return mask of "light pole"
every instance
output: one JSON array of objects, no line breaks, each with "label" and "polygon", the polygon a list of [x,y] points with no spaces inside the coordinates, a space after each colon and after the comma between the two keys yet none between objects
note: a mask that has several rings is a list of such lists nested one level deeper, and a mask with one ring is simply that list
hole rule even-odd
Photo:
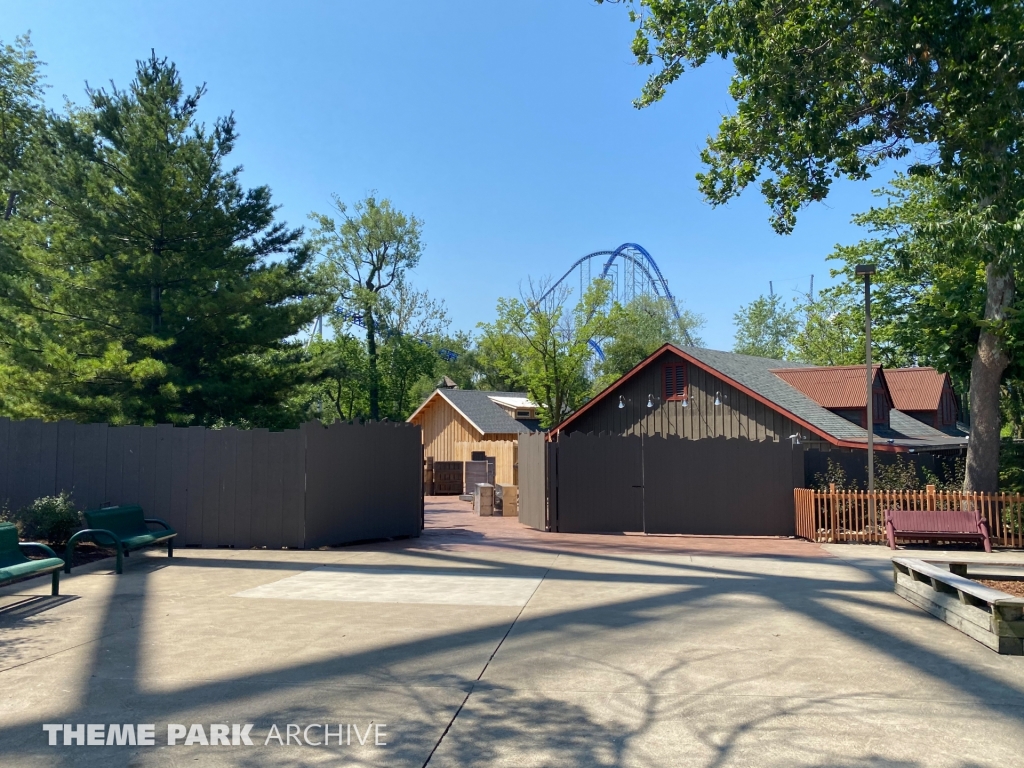
[{"label": "light pole", "polygon": [[868,493],[874,492],[874,459],[873,452],[874,448],[873,421],[873,390],[871,352],[871,331],[870,294],[871,276],[876,273],[876,266],[872,264],[863,264],[855,266],[855,275],[864,277],[865,328],[866,386],[867,453]]}]

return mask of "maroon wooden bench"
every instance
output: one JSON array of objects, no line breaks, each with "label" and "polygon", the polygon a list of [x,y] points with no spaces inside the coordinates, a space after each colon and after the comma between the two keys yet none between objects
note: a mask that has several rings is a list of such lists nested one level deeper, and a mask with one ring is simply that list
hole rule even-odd
[{"label": "maroon wooden bench", "polygon": [[887,539],[891,549],[896,549],[896,539],[929,540],[965,542],[981,542],[986,552],[991,552],[990,534],[987,521],[976,511],[948,510],[887,510],[885,514]]}]

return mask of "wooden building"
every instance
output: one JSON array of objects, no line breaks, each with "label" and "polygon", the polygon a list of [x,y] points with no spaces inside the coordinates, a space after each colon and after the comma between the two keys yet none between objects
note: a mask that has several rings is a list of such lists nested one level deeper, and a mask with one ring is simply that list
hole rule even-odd
[{"label": "wooden building", "polygon": [[[552,437],[573,432],[598,434],[675,436],[695,440],[718,437],[779,441],[788,440],[813,443],[818,448],[865,449],[867,437],[863,422],[866,388],[863,367],[820,367],[699,348],[665,345],[552,430]],[[875,366],[876,450],[887,452],[958,448],[967,442],[963,433],[947,434],[896,408],[882,369]]]},{"label": "wooden building", "polygon": [[495,482],[504,485],[517,485],[517,452],[519,435],[540,430],[536,406],[522,393],[441,388],[434,391],[407,420],[422,427],[424,455],[433,457],[435,461],[470,461],[474,451],[483,451],[486,455],[495,457]]}]

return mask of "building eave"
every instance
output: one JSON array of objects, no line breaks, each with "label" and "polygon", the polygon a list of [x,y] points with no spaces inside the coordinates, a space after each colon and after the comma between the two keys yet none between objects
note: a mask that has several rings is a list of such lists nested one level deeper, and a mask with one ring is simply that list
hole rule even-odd
[{"label": "building eave", "polygon": [[444,394],[444,390],[436,389],[433,394],[429,397],[408,417],[407,422],[413,422],[416,417],[437,397],[442,399],[454,410],[482,437],[488,434],[483,430],[453,402]]}]

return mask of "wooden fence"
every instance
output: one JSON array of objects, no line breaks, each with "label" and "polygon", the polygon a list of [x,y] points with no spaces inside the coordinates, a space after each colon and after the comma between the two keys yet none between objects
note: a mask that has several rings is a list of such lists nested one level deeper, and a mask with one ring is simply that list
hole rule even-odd
[{"label": "wooden fence", "polygon": [[119,426],[1,419],[0,424],[0,503],[13,511],[40,497],[67,491],[81,510],[108,504],[141,504],[148,516],[165,519],[179,532],[178,545],[220,547],[314,547],[370,538],[418,535],[422,520],[422,447],[419,427],[399,423],[333,424],[326,428],[315,422],[282,432],[254,429],[154,426]]},{"label": "wooden fence", "polygon": [[886,543],[885,511],[892,509],[928,511],[933,510],[978,510],[988,522],[993,544],[1018,548],[1024,546],[1024,495],[1000,493],[966,493],[951,491],[936,491],[932,485],[923,491],[876,491],[870,494],[864,491],[818,491],[811,489],[794,489],[796,536],[819,542]]},{"label": "wooden fence", "polygon": [[[493,440],[489,441],[472,441],[458,442],[454,444],[455,454],[446,460],[466,462],[471,461],[473,452],[484,452],[487,456],[495,457],[495,482],[504,485],[516,485],[518,480],[516,471],[517,457],[517,443],[513,441],[506,441]],[[471,491],[467,488],[466,493]]]}]

